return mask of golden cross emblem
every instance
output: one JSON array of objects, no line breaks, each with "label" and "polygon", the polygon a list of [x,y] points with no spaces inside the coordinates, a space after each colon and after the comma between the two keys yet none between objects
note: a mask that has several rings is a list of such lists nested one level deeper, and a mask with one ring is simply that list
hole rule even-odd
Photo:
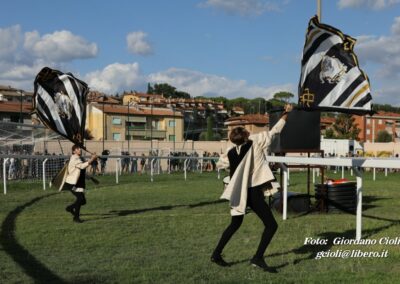
[{"label": "golden cross emblem", "polygon": [[300,97],[300,100],[304,107],[305,106],[310,107],[310,103],[313,103],[314,101],[314,94],[310,93],[308,88],[306,88],[303,93]]}]

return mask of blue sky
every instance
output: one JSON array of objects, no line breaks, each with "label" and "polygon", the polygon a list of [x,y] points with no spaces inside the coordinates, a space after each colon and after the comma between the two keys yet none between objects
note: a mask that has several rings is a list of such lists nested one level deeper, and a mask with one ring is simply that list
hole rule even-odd
[{"label": "blue sky", "polygon": [[[316,13],[317,0],[283,0],[279,1],[255,0],[125,0],[103,1],[88,0],[82,1],[15,0],[2,2],[2,15],[0,19],[0,84],[32,91],[34,77],[42,67],[47,66],[71,73],[87,82],[92,89],[112,94],[126,90],[146,91],[147,83],[168,83],[193,95],[237,97],[262,97],[269,98],[277,91],[292,91],[297,97],[297,86],[300,74],[300,62],[308,20]],[[362,68],[370,78],[374,102],[400,106],[400,0],[322,0],[322,22],[331,25],[358,39],[355,49]]]}]

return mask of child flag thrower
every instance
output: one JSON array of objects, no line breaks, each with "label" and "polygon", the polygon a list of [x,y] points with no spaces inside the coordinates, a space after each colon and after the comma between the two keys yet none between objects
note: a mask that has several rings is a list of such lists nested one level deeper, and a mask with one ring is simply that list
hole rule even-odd
[{"label": "child flag thrower", "polygon": [[65,73],[45,67],[37,74],[34,83],[33,105],[34,111],[45,126],[74,143],[72,150],[73,154],[70,160],[56,176],[51,183],[60,190],[64,189],[69,190],[77,197],[77,201],[72,205],[68,206],[66,210],[74,215],[74,221],[81,222],[79,216],[80,206],[86,203],[83,193],[85,186],[85,168],[98,157],[93,154],[89,162],[84,162],[81,157],[80,149],[86,150],[84,144],[84,138],[86,118],[86,101],[89,89],[87,84],[73,76],[71,73]]}]

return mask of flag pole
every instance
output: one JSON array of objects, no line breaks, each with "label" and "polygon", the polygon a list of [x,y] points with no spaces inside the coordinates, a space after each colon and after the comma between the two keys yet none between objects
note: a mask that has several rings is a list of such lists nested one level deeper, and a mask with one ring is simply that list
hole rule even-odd
[{"label": "flag pole", "polygon": [[317,0],[317,13],[318,21],[321,22],[321,0]]}]

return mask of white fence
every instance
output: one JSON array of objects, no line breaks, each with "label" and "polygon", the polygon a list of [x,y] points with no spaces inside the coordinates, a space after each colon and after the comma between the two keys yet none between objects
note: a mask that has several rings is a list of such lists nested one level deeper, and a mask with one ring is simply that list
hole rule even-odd
[{"label": "white fence", "polygon": [[378,168],[386,169],[385,173],[387,174],[387,169],[400,169],[400,159],[396,158],[387,159],[373,158],[315,158],[293,157],[267,156],[267,161],[270,162],[280,163],[282,165],[283,173],[283,220],[287,220],[287,203],[288,181],[289,181],[287,164],[314,165],[342,167],[342,174],[344,170],[344,167],[351,167],[356,176],[357,186],[357,198],[356,221],[356,239],[360,241],[362,233],[362,191],[363,177],[361,169],[370,168],[374,168],[374,181],[375,179],[375,169]]},{"label": "white fence", "polygon": [[[87,175],[92,176],[105,174],[110,175],[115,174],[115,183],[119,184],[119,177],[123,172],[127,174],[144,173],[150,173],[150,181],[154,182],[154,176],[163,173],[181,172],[185,181],[189,171],[194,172],[213,171],[217,173],[220,179],[219,173],[216,169],[216,162],[219,157],[161,156],[140,156],[110,155],[108,156],[99,156],[100,162],[93,167],[89,166],[87,169]],[[3,193],[7,194],[7,184],[11,182],[38,181],[42,181],[44,191],[46,187],[62,168],[69,157],[60,155],[58,156],[48,155],[44,156],[24,155],[0,155],[0,174],[3,185]],[[108,159],[104,162],[100,161],[103,157]]]}]

